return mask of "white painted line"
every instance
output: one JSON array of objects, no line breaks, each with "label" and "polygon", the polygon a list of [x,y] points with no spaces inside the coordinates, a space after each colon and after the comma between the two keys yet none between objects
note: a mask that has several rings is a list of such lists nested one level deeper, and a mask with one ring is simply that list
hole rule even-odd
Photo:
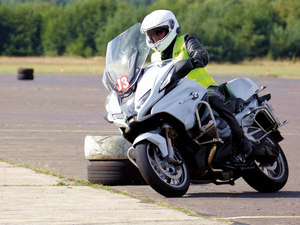
[{"label": "white painted line", "polygon": [[78,133],[89,132],[106,133],[112,133],[119,134],[119,131],[117,130],[113,131],[109,130],[54,130],[48,129],[50,130],[34,129],[0,129],[0,132],[46,132],[63,133],[67,132],[72,133]]},{"label": "white painted line", "polygon": [[217,219],[227,220],[244,219],[296,219],[300,218],[300,216],[236,216],[238,217],[233,217],[219,218]]},{"label": "white painted line", "polygon": [[[120,134],[118,130],[56,130],[58,129],[54,130],[48,129],[50,130],[42,129],[0,129],[0,132],[54,132],[58,133],[69,132],[73,133],[90,132],[105,133]],[[284,136],[300,136],[300,131],[299,133],[293,132],[288,132],[286,133],[284,132],[280,133]]]}]

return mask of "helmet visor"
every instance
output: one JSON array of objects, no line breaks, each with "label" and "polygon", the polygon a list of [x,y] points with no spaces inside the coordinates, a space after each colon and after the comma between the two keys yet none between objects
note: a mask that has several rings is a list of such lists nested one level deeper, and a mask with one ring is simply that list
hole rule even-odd
[{"label": "helmet visor", "polygon": [[153,41],[153,37],[161,37],[161,39],[165,37],[168,34],[169,30],[167,26],[163,27],[160,27],[152,29],[148,31],[147,32],[148,37],[152,39]]}]

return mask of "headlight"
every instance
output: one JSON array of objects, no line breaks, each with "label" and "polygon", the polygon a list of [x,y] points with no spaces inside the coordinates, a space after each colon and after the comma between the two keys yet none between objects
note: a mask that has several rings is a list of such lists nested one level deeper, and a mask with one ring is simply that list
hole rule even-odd
[{"label": "headlight", "polygon": [[159,91],[161,91],[170,83],[171,79],[173,73],[171,72],[169,72],[169,73],[162,83],[160,87]]},{"label": "headlight", "polygon": [[127,116],[125,117],[129,117],[136,114],[135,109],[134,99],[131,95],[131,97],[126,99],[126,103],[124,103],[121,107],[123,114]]},{"label": "headlight", "polygon": [[138,100],[137,109],[141,108],[142,104],[143,105],[150,95],[151,91],[151,89],[149,90]]}]

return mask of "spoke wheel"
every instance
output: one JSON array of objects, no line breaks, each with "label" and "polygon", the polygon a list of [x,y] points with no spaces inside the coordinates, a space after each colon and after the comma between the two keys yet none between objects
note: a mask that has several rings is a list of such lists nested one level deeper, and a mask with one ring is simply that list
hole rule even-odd
[{"label": "spoke wheel", "polygon": [[183,159],[181,164],[177,164],[168,162],[168,160],[163,158],[163,157],[157,146],[149,142],[144,142],[136,145],[136,161],[140,172],[148,184],[155,190],[159,193],[167,197],[179,197],[185,194],[189,187],[190,180],[190,176],[188,168]]},{"label": "spoke wheel", "polygon": [[279,144],[275,141],[271,140],[272,144],[279,150],[279,154],[276,160],[272,164],[268,163],[262,163],[255,160],[255,169],[247,171],[243,173],[243,178],[249,185],[255,189],[260,192],[274,192],[278,191],[283,188],[287,181],[289,172],[288,168],[288,164],[285,156]]}]

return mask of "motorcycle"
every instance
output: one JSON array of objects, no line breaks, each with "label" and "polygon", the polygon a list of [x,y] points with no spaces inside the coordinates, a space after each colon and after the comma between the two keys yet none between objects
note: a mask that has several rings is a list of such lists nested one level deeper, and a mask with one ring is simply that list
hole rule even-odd
[{"label": "motorcycle", "polygon": [[118,127],[123,137],[132,144],[127,153],[129,159],[138,169],[145,180],[155,191],[167,197],[180,197],[186,193],[191,183],[196,184],[205,184],[209,183],[234,185],[235,180],[242,178],[253,188],[260,192],[275,192],[284,187],[288,178],[288,163],[283,151],[278,143],[284,139],[278,129],[288,122],[281,123],[274,113],[272,106],[268,102],[271,98],[271,94],[261,95],[261,91],[266,87],[259,88],[250,78],[238,78],[220,85],[226,98],[226,103],[232,111],[248,139],[254,144],[252,157],[246,159],[239,154],[237,147],[232,140],[231,130],[226,122],[209,105],[205,88],[197,82],[184,77],[174,82],[174,63],[181,63],[173,60],[160,60],[145,64],[150,51],[146,44],[144,35],[140,33],[140,24],[136,24],[109,42],[107,46],[105,70],[102,81],[105,87],[110,91],[105,104],[106,109],[105,118],[108,122],[113,123]]}]

